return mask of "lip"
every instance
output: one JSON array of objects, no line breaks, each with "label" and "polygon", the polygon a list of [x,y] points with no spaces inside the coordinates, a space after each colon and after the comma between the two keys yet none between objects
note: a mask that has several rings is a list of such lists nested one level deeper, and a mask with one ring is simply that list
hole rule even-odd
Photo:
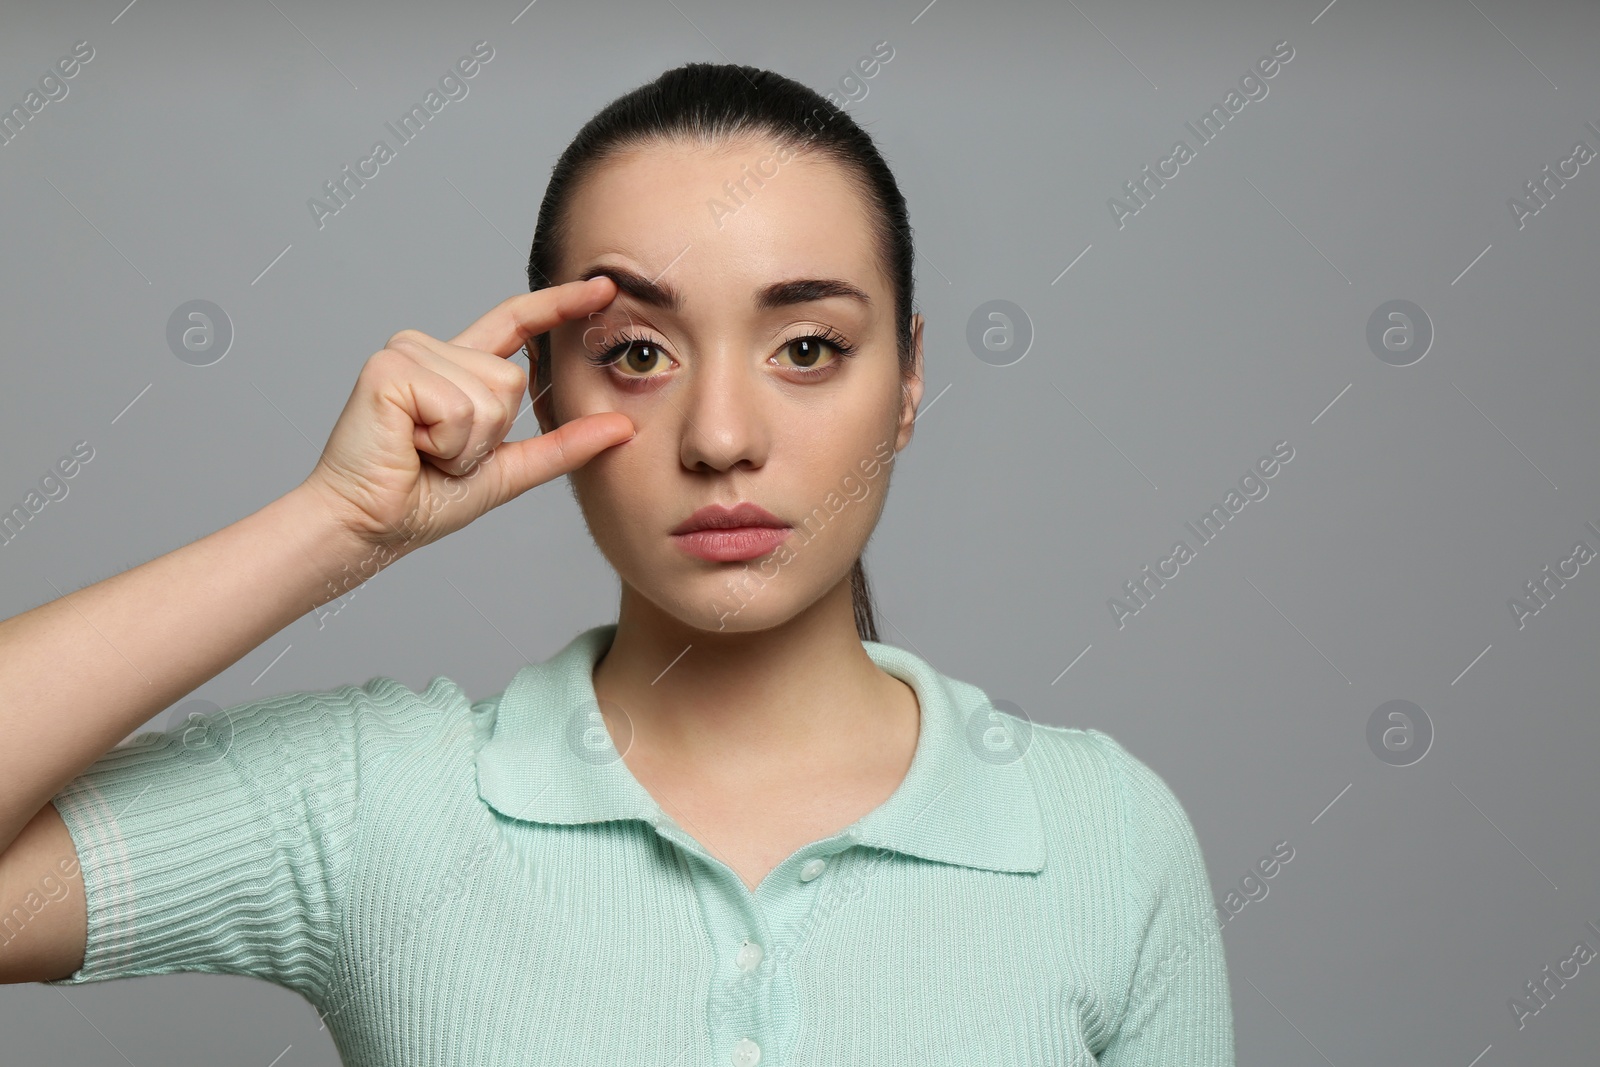
[{"label": "lip", "polygon": [[674,536],[707,529],[720,530],[754,527],[779,528],[788,529],[789,525],[756,504],[748,502],[742,502],[730,508],[715,504],[704,506],[696,511],[671,531]]},{"label": "lip", "polygon": [[672,539],[687,553],[712,562],[742,561],[764,556],[776,548],[794,532],[789,525],[753,503],[744,502],[730,508],[719,505],[709,505],[698,510],[671,532]]}]

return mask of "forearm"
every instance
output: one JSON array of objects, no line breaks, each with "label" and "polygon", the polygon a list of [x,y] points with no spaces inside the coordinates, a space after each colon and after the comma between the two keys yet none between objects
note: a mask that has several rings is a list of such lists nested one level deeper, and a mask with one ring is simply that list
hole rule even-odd
[{"label": "forearm", "polygon": [[344,528],[301,486],[235,523],[137,567],[0,622],[0,826],[0,853],[63,786],[155,714],[205,683],[300,616],[344,594],[349,578],[373,552]]}]

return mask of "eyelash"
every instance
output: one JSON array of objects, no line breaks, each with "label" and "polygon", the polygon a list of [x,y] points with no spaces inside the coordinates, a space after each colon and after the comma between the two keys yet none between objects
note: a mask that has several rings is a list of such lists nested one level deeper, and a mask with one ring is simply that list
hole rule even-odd
[{"label": "eyelash", "polygon": [[[825,327],[819,330],[799,335],[783,342],[782,349],[801,340],[820,340],[834,348],[840,358],[824,367],[814,368],[793,367],[789,369],[803,376],[819,376],[830,373],[836,364],[855,354],[857,346],[833,328]],[[586,358],[592,366],[607,367],[618,361],[631,346],[642,342],[656,345],[649,338],[635,335],[623,328],[613,335],[608,346],[604,350],[589,353]],[[629,377],[634,381],[643,381],[647,378]]]}]

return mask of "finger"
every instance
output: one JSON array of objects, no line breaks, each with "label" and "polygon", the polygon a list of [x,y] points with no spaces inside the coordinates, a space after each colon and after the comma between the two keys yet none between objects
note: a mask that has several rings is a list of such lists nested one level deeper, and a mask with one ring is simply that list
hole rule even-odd
[{"label": "finger", "polygon": [[500,444],[494,452],[495,462],[501,465],[507,501],[536,486],[577,469],[605,449],[631,440],[635,433],[633,422],[620,412],[602,412],[579,417],[546,434]]},{"label": "finger", "polygon": [[481,350],[505,357],[516,353],[533,338],[564,322],[602,308],[617,296],[616,284],[610,278],[602,276],[584,281],[570,282],[514,296],[503,301],[451,340],[452,344]]},{"label": "finger", "polygon": [[392,431],[404,433],[418,452],[441,459],[458,455],[466,447],[472,420],[463,417],[464,408],[472,403],[471,398],[456,384],[405,353],[386,349],[370,360],[363,373],[376,375],[374,399],[379,401],[380,421]]},{"label": "finger", "polygon": [[[517,399],[499,394],[474,373],[414,342],[400,341],[391,345],[414,363],[421,375],[435,375],[455,386],[470,402],[471,414],[463,419],[458,411],[449,412],[448,421],[461,423],[460,427],[418,426],[419,435],[425,433],[431,446],[426,450],[440,461],[437,465],[448,474],[464,474],[490,450],[499,444],[509,430],[515,417]],[[495,358],[483,353],[476,353],[482,359]]]},{"label": "finger", "polygon": [[515,415],[527,384],[525,372],[515,363],[490,353],[445,342],[416,330],[404,330],[390,338],[388,347],[405,352],[456,383],[478,403],[486,404],[492,399],[505,411],[508,418]]}]

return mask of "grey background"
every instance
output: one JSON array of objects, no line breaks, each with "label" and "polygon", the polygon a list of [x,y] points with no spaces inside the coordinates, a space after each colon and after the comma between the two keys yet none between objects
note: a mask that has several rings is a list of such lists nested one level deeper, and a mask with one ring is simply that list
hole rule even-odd
[{"label": "grey background", "polygon": [[[11,107],[80,39],[96,55],[0,154],[0,298],[6,328],[0,408],[0,510],[10,509],[80,439],[95,457],[0,555],[0,614],[12,615],[169,551],[253,512],[305,478],[365,359],[403,326],[448,337],[525,283],[523,269],[547,169],[581,123],[617,94],[687,60],[751,62],[828,91],[881,39],[896,51],[849,109],[877,137],[908,197],[918,246],[918,306],[928,317],[928,394],[867,561],[889,640],[1045,722],[1106,729],[1164,776],[1191,813],[1219,901],[1281,840],[1295,855],[1225,927],[1240,1064],[1593,1064],[1600,979],[1591,963],[1519,1032],[1507,1003],[1600,923],[1595,635],[1600,564],[1589,565],[1520,630],[1507,602],[1600,524],[1595,409],[1600,162],[1590,163],[1520,230],[1506,202],[1581,139],[1600,150],[1600,7],[1576,3],[1311,3],[809,4],[484,2],[329,9],[299,0],[219,5],[7,6],[0,35],[0,104]],[[388,674],[416,688],[445,673],[479,699],[615,610],[616,582],[563,485],[548,483],[374,578],[325,624],[305,616],[194,694],[217,705]],[[64,989],[32,985],[0,989],[5,1063],[335,1064],[313,1009],[290,992],[251,979],[181,975]],[[481,38],[496,50],[471,85],[320,231],[305,205]],[[1121,630],[1106,603],[1178,538],[1280,440],[1295,458]],[[1120,230],[1106,203],[1177,139],[1283,39],[1295,57]],[[196,368],[168,349],[168,316],[194,298],[218,303],[236,333],[225,359]],[[1367,319],[1394,298],[1419,304],[1437,332],[1425,359],[1396,368],[1368,348]],[[997,367],[967,346],[968,317],[996,298],[1021,307],[1034,335],[1025,359]],[[1397,767],[1368,745],[1368,719],[1391,699],[1419,705],[1435,734],[1424,759]]]}]

